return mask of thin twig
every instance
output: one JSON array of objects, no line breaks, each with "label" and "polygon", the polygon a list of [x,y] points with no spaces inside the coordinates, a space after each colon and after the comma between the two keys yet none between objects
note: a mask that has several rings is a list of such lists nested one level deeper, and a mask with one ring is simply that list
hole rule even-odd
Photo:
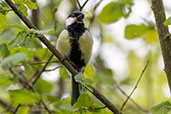
[{"label": "thin twig", "polygon": [[89,0],[86,0],[82,6],[81,7],[80,11],[82,11],[82,10]]},{"label": "thin twig", "polygon": [[79,9],[81,9],[81,5],[79,1],[80,0],[77,0],[77,3],[79,7]]},{"label": "thin twig", "polygon": [[1,5],[0,7],[0,11],[5,12],[14,11],[11,9],[4,9]]},{"label": "thin twig", "polygon": [[[23,72],[19,73],[21,72],[17,73],[21,76],[23,77],[18,79],[20,80],[20,82],[24,89],[25,88],[28,86],[29,89],[33,91],[35,93],[37,93],[36,89],[32,86],[24,75],[24,74],[21,73]],[[44,107],[47,111],[49,114],[52,114],[50,110],[48,108],[44,102],[42,98],[41,99],[41,103],[42,103]],[[20,103],[15,110],[14,112],[16,112],[12,114],[15,114],[16,113],[18,109],[21,105]],[[16,75],[14,71],[12,69],[10,70],[14,76],[15,75]],[[26,84],[27,86],[25,86]]]},{"label": "thin twig", "polygon": [[[39,69],[41,65],[39,64],[35,70],[33,74],[29,80],[30,81],[32,81],[36,76],[37,74],[38,76],[39,70]],[[48,49],[46,49],[41,59],[38,59],[38,62],[41,62],[45,57],[48,51]]]},{"label": "thin twig", "polygon": [[49,63],[56,63],[60,61],[53,61],[47,62],[49,61],[45,62],[27,62],[31,65],[36,65]]},{"label": "thin twig", "polygon": [[0,100],[0,104],[4,106],[6,109],[1,113],[4,114],[5,114],[6,111],[14,112],[14,109],[11,104],[9,104],[3,100],[1,98]]},{"label": "thin twig", "polygon": [[81,12],[82,10],[85,6],[89,0],[86,0],[82,6],[79,1],[80,0],[77,0],[77,3],[80,9]]},{"label": "thin twig", "polygon": [[49,114],[53,114],[52,113],[48,108],[42,98],[41,102],[46,110]]},{"label": "thin twig", "polygon": [[44,71],[47,72],[53,71],[57,69],[62,67],[63,66],[58,66],[52,69],[48,69]]},{"label": "thin twig", "polygon": [[139,77],[137,81],[135,86],[132,91],[123,104],[120,109],[121,112],[122,110],[128,101],[131,96],[134,92],[138,86],[139,83],[144,73],[148,66],[149,62],[148,60],[147,62]]},{"label": "thin twig", "polygon": [[107,108],[105,107],[107,106],[102,106],[104,107],[93,108],[93,110],[98,110]]},{"label": "thin twig", "polygon": [[53,54],[49,57],[48,61],[44,66],[40,72],[36,75],[35,80],[33,80],[32,85],[34,85],[41,75],[45,70],[53,56]]},{"label": "thin twig", "polygon": [[14,114],[16,114],[21,105],[22,104],[19,104],[13,113]]},{"label": "thin twig", "polygon": [[95,12],[97,8],[101,3],[103,0],[101,0],[94,6],[93,10],[93,14],[91,18],[90,19],[90,23],[88,27],[89,28],[90,28],[90,24],[91,26],[95,18]]},{"label": "thin twig", "polygon": [[[131,98],[130,97],[130,101],[140,110],[146,113],[150,112],[149,111],[145,109],[144,109],[140,106]],[[117,89],[119,89],[120,92],[127,97],[129,96],[120,88],[120,87],[117,82],[115,82]]]},{"label": "thin twig", "polygon": [[57,8],[55,6],[53,14],[54,16],[54,28],[56,32],[57,26],[57,20],[56,16]]}]

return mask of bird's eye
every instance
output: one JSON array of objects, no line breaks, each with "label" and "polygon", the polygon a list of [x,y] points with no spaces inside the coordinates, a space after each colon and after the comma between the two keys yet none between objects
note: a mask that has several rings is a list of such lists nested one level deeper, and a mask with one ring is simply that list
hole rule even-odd
[{"label": "bird's eye", "polygon": [[71,17],[75,17],[74,13],[73,15],[72,13]]}]

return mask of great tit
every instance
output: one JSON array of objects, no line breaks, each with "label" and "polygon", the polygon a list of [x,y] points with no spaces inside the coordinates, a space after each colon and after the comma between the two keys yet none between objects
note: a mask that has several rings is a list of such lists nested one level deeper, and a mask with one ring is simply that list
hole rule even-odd
[{"label": "great tit", "polygon": [[[83,72],[91,56],[92,50],[93,41],[92,36],[90,32],[86,27],[85,24],[84,15],[82,12],[78,11],[74,11],[67,17],[65,29],[61,32],[57,40],[56,49],[61,53],[63,57],[65,57],[70,61],[74,68],[78,70],[79,72]],[[74,76],[71,76],[72,86],[71,101],[71,105],[75,104],[80,94],[79,89],[79,84],[75,81]]]}]

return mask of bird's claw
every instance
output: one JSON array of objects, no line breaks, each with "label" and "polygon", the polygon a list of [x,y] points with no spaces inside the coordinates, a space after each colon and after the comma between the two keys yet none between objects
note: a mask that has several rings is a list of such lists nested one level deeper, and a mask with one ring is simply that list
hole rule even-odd
[{"label": "bird's claw", "polygon": [[61,62],[62,62],[66,59],[68,58],[66,56],[62,56],[61,58]]}]

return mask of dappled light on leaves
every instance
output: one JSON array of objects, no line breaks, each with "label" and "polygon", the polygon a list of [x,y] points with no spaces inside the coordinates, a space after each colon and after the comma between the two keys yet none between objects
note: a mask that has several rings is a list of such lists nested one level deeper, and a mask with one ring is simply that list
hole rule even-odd
[{"label": "dappled light on leaves", "polygon": [[[169,2],[162,0],[168,5],[165,10],[168,16],[158,29],[153,18],[150,1],[128,0],[117,0],[113,1],[101,0],[76,0],[74,1],[68,0],[2,0],[0,2],[0,113],[9,114],[31,114],[37,112],[44,114],[113,114],[113,107],[115,107],[116,114],[151,114],[171,114],[170,94],[168,85],[167,76],[164,71],[166,71],[164,63],[168,57],[163,60],[163,54],[161,50],[165,49],[159,45],[160,41],[164,42],[167,49],[164,53],[170,53],[171,47],[168,43],[171,43],[169,34],[167,34],[164,40],[159,39],[158,33],[163,26],[167,28],[161,30],[164,30],[171,26],[171,18],[169,14]],[[57,59],[55,53],[53,56],[53,47],[49,47],[44,41],[44,37],[54,46],[59,35],[65,27],[65,22],[68,14],[76,10],[81,10],[85,16],[86,25],[92,34],[94,42],[93,52],[90,61],[83,72],[78,73],[74,76],[75,81],[79,83],[80,95],[76,103],[71,107],[71,77],[76,71],[71,72],[66,64],[68,59],[61,61],[61,59]],[[21,10],[22,16],[18,16],[18,12],[5,1],[12,1],[16,7]],[[143,75],[138,84],[136,84],[141,72]],[[36,22],[36,27],[32,26],[31,20]],[[29,19],[27,22],[23,21],[24,16]],[[146,5],[150,9],[142,9]],[[148,67],[145,69],[147,61],[149,61]],[[106,106],[104,102],[109,101]],[[122,110],[119,109],[123,106]]]}]

